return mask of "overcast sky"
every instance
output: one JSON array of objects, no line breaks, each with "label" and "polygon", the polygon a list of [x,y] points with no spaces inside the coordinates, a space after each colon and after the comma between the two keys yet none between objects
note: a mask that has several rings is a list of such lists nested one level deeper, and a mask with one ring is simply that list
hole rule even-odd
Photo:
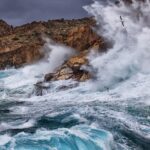
[{"label": "overcast sky", "polygon": [[36,20],[46,20],[50,19],[67,18],[80,18],[86,16],[87,16],[87,11],[86,13],[82,6],[90,4],[92,1],[93,0],[0,0],[0,19],[4,19],[6,21],[10,24],[14,25],[18,25],[30,22]]}]

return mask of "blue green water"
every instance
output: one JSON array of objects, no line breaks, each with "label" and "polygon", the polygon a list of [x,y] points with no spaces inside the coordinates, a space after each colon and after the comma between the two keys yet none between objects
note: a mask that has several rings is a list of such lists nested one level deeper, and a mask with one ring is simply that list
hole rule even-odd
[{"label": "blue green water", "polygon": [[[133,149],[138,150],[147,149],[149,146],[149,141],[148,136],[150,132],[149,127],[150,122],[148,118],[150,114],[150,108],[148,104],[141,101],[149,102],[149,96],[141,97],[131,97],[129,94],[128,98],[123,95],[120,90],[117,89],[103,92],[89,90],[88,83],[82,84],[72,89],[64,90],[58,88],[65,84],[68,85],[76,83],[73,81],[64,81],[54,82],[50,84],[49,88],[47,88],[43,96],[37,96],[33,93],[35,89],[32,81],[36,82],[36,76],[30,83],[26,77],[21,68],[20,70],[13,70],[12,75],[10,70],[5,71],[5,77],[3,70],[1,76],[0,83],[3,84],[1,92],[0,107],[0,150],[56,150],[116,150]],[[130,87],[132,92],[136,89]],[[128,82],[121,86],[123,88]],[[141,140],[144,136],[146,140]],[[16,80],[10,80],[16,77]],[[142,80],[146,78],[145,77],[140,79]],[[126,92],[125,88],[123,92]]]}]

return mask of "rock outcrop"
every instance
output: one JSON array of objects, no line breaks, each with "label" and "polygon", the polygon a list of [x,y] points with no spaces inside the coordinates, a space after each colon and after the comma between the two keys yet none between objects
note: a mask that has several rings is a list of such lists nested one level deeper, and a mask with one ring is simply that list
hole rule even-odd
[{"label": "rock outcrop", "polygon": [[75,49],[79,52],[82,52],[89,49],[89,48],[94,47],[96,48],[103,47],[104,44],[102,38],[97,35],[92,29],[93,28],[90,27],[95,26],[95,21],[91,18],[82,18],[84,19],[70,20],[62,20],[64,19],[56,20],[50,20],[46,22],[35,22],[17,27],[13,27],[8,25],[8,24],[1,20],[0,22],[0,26],[2,26],[0,29],[0,69],[4,69],[6,67],[13,66],[18,67],[25,64],[30,63],[39,59],[43,56],[42,47],[44,45],[44,41],[42,40],[42,36],[45,35],[55,41],[59,43],[62,43]]},{"label": "rock outcrop", "polygon": [[13,30],[13,27],[7,24],[5,21],[1,20],[0,21],[0,37],[6,35],[11,34]]},{"label": "rock outcrop", "polygon": [[91,75],[89,72],[84,69],[83,70],[83,66],[88,65],[88,61],[85,54],[80,54],[76,56],[71,57],[69,60],[68,60],[54,73],[47,74],[45,77],[45,81],[63,80],[73,79],[79,81],[84,81],[88,79],[90,79]]}]

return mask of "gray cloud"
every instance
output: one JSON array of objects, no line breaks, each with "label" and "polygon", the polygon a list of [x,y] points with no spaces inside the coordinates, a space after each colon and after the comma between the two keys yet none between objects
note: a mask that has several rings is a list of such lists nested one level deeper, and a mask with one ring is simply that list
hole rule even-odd
[{"label": "gray cloud", "polygon": [[87,16],[87,14],[82,7],[82,6],[90,4],[93,1],[91,0],[0,0],[0,18],[5,20],[9,23],[14,25],[18,25],[22,24],[36,20],[46,20],[50,19],[67,18],[80,18],[86,16]]}]

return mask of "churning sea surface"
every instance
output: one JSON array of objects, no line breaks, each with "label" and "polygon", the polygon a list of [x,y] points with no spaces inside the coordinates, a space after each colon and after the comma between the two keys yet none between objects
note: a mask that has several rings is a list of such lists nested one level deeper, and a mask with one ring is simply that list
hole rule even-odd
[{"label": "churning sea surface", "polygon": [[[47,43],[51,49],[48,60],[42,60],[33,65],[25,66],[19,69],[8,69],[0,71],[0,150],[150,150],[150,71],[149,67],[150,61],[150,35],[149,18],[147,14],[149,14],[149,3],[142,5],[135,3],[129,8],[121,4],[117,6],[110,4],[104,6],[99,2],[95,1],[92,5],[84,7],[87,11],[95,17],[97,24],[100,28],[96,29],[98,34],[103,34],[108,40],[113,41],[112,46],[108,52],[100,55],[93,53],[89,54],[88,58],[96,79],[77,84],[76,81],[70,80],[45,83],[42,96],[37,96],[35,85],[38,82],[43,80],[44,74],[48,72],[48,69],[54,66],[57,57],[56,48],[60,49],[61,45],[51,45]],[[135,13],[137,9],[140,10],[139,16]],[[62,56],[67,55],[63,51]],[[68,86],[73,88],[63,88]],[[62,51],[65,50],[63,46]],[[123,20],[125,25],[123,26]]]}]

